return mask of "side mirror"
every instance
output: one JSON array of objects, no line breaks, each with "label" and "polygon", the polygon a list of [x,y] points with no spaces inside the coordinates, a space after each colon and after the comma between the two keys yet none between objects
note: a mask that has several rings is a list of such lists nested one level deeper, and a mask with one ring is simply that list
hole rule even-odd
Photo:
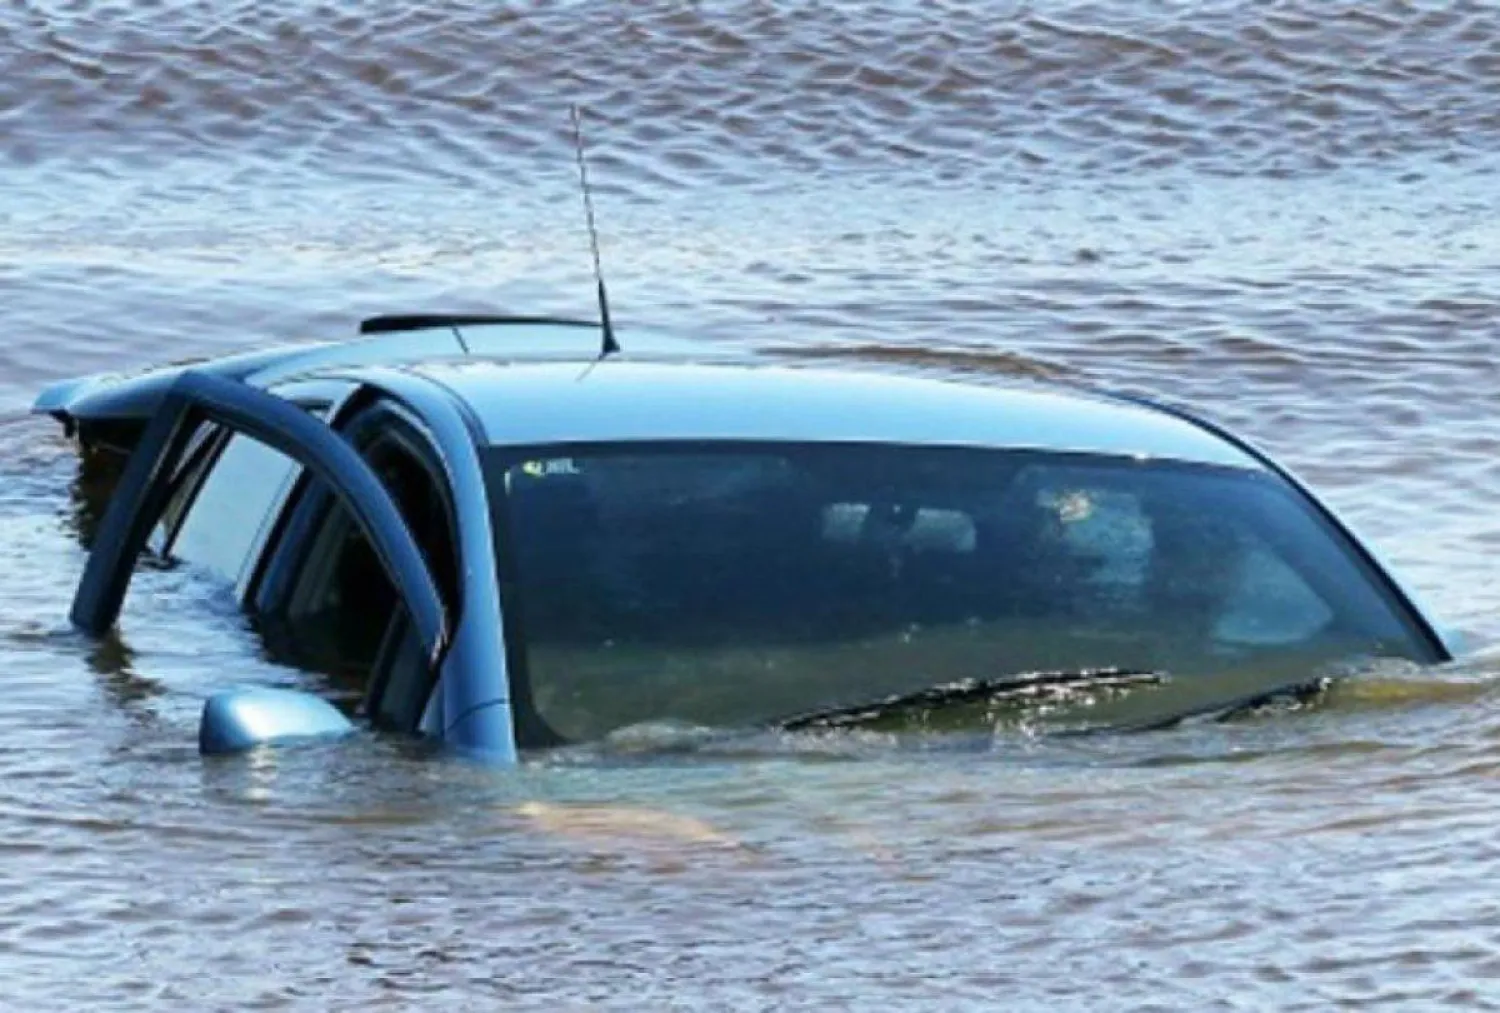
[{"label": "side mirror", "polygon": [[199,751],[205,755],[241,752],[263,745],[277,745],[300,740],[344,736],[354,729],[352,722],[334,706],[322,698],[295,690],[271,688],[249,688],[218,693],[207,700],[202,713],[199,732]]}]

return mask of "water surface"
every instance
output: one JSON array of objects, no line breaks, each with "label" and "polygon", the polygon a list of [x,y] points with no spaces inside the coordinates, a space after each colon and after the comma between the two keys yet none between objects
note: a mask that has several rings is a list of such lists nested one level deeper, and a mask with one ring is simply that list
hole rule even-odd
[{"label": "water surface", "polygon": [[[985,377],[1021,371],[1140,392],[1192,404],[1288,461],[1378,546],[1436,612],[1482,646],[1500,635],[1497,314],[1500,12],[1480,2],[909,3],[527,4],[14,0],[0,8],[0,294],[9,328],[0,348],[0,410],[15,418],[48,379],[348,333],[363,315],[434,308],[592,314],[588,251],[569,147],[567,104],[583,103],[616,322],[787,359]],[[1368,673],[1311,708],[1157,734],[1054,741],[1007,730],[978,745],[892,743],[877,736],[753,740],[697,753],[650,741],[537,759],[517,772],[480,771],[387,739],[227,762],[200,762],[192,734],[202,695],[232,682],[304,679],[268,663],[229,603],[190,572],[148,572],[138,581],[116,640],[90,644],[64,618],[82,562],[72,449],[44,422],[0,424],[0,646],[8,705],[0,714],[0,990],[14,1008],[1114,1008],[1500,1005],[1495,780],[1500,764],[1500,705],[1493,662]]]}]

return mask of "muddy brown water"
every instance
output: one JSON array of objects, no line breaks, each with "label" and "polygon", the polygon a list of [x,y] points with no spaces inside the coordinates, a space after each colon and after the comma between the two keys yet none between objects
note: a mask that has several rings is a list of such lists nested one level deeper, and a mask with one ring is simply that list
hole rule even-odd
[{"label": "muddy brown water", "polygon": [[698,750],[652,738],[487,771],[382,738],[227,762],[201,762],[192,737],[201,696],[230,682],[305,680],[270,663],[227,601],[189,572],[143,574],[115,641],[91,644],[70,631],[64,616],[81,564],[75,457],[49,425],[16,420],[39,385],[53,378],[347,333],[364,314],[434,308],[592,313],[589,262],[568,142],[567,102],[584,103],[616,320],[763,355],[898,370],[1055,376],[1183,400],[1252,437],[1292,465],[1373,541],[1436,612],[1483,648],[1500,634],[1500,408],[1496,396],[1500,11],[1478,2],[806,3],[785,0],[538,4],[10,0],[0,5],[0,412],[0,1006],[18,1009],[1296,1008],[1500,1006],[1500,671],[1483,656],[1432,671],[1374,671],[1303,709],[1155,734],[1059,741],[1008,731],[953,749],[849,735]]}]

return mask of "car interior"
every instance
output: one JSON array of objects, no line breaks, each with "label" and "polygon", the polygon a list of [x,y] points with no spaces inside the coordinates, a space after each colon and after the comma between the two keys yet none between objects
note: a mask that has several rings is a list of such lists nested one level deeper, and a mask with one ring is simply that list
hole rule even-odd
[{"label": "car interior", "polygon": [[[380,724],[409,729],[419,721],[430,687],[424,658],[403,606],[373,549],[347,510],[323,489],[310,487],[305,495],[321,498],[322,516],[301,550],[305,558],[284,603],[263,617],[263,626],[280,659],[325,673],[336,680],[344,697]],[[455,602],[458,588],[455,550],[449,506],[434,468],[398,430],[380,434],[361,450],[393,495],[447,602]]]}]

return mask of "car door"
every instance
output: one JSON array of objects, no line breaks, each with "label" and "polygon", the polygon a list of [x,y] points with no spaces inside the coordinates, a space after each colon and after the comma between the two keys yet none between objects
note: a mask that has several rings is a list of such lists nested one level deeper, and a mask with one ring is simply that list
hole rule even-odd
[{"label": "car door", "polygon": [[[185,563],[232,586],[237,600],[244,600],[292,492],[302,484],[303,470],[294,459],[246,434],[231,431],[207,422],[197,428],[172,481],[174,487],[160,520],[146,544],[151,553],[171,563]],[[360,389],[357,383],[345,380],[304,380],[275,387],[276,396],[325,421],[331,418],[339,405]]]},{"label": "car door", "polygon": [[172,496],[181,461],[205,422],[220,428],[230,442],[245,438],[296,463],[333,496],[369,546],[373,560],[388,579],[408,621],[422,664],[435,673],[450,641],[449,618],[435,579],[389,490],[349,442],[303,409],[273,394],[204,372],[188,371],[175,380],[137,443],[101,522],[70,612],[73,623],[88,635],[103,635],[117,620],[136,560]]}]

